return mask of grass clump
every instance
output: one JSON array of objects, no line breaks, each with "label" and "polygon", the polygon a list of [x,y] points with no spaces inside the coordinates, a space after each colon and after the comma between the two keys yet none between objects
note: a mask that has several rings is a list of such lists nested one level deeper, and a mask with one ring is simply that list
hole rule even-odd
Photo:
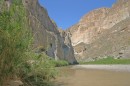
[{"label": "grass clump", "polygon": [[52,63],[55,67],[68,66],[69,64],[67,61],[63,60],[57,60],[51,59],[51,65]]},{"label": "grass clump", "polygon": [[130,59],[115,59],[112,57],[109,57],[101,59],[95,61],[85,62],[78,62],[81,64],[130,64]]}]

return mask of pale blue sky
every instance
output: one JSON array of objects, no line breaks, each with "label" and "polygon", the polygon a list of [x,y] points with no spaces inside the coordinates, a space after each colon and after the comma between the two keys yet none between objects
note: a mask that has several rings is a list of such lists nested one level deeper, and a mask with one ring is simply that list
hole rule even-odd
[{"label": "pale blue sky", "polygon": [[66,29],[75,24],[80,20],[82,16],[83,16],[89,12],[95,9],[103,7],[111,7],[114,2],[115,4],[116,0],[39,0],[39,3],[46,8],[50,17],[55,21],[59,28],[60,27],[64,29]]}]

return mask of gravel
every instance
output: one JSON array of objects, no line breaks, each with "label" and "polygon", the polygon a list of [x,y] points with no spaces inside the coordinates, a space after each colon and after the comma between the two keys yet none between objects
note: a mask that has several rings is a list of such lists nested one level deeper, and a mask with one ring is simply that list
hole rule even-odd
[{"label": "gravel", "polygon": [[71,67],[75,69],[76,68],[81,68],[90,69],[94,69],[107,70],[117,71],[121,71],[130,72],[130,65],[74,65],[76,66]]}]

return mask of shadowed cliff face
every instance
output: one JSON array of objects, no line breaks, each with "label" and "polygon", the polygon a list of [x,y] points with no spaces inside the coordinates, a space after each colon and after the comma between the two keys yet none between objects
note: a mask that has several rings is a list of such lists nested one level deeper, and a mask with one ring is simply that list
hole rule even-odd
[{"label": "shadowed cliff face", "polygon": [[59,31],[58,30],[56,24],[50,19],[46,10],[47,9],[45,9],[39,5],[38,0],[23,0],[23,2],[27,10],[30,24],[34,38],[34,43],[33,47],[36,52],[46,52],[47,54],[48,55],[55,58],[56,60],[60,59],[61,60],[66,60],[71,63],[75,63],[76,61],[75,57],[74,56],[73,47],[71,46],[71,42],[69,42],[66,44],[65,39],[62,38]]},{"label": "shadowed cliff face", "polygon": [[128,0],[119,0],[111,7],[113,8],[102,8],[92,11],[86,15],[82,17],[82,19],[75,25],[71,27],[66,31],[71,33],[70,34],[70,35],[73,47],[74,47],[75,55],[76,56],[78,60],[85,60],[91,59],[91,60],[99,57],[110,56],[125,58],[129,58],[130,56],[128,53],[130,51],[129,48],[130,47],[129,40],[130,35],[128,33],[130,29],[129,25],[130,21],[129,22],[130,12],[130,1]]}]

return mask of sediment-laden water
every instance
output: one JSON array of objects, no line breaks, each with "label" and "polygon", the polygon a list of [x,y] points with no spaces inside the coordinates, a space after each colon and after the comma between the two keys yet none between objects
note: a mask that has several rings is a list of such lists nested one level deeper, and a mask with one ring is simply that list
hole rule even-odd
[{"label": "sediment-laden water", "polygon": [[63,68],[58,68],[59,72],[60,70],[60,75],[56,78],[55,82],[55,86],[130,86],[130,72],[118,71],[101,70],[95,69],[88,69],[82,68],[66,67],[61,67]]}]

